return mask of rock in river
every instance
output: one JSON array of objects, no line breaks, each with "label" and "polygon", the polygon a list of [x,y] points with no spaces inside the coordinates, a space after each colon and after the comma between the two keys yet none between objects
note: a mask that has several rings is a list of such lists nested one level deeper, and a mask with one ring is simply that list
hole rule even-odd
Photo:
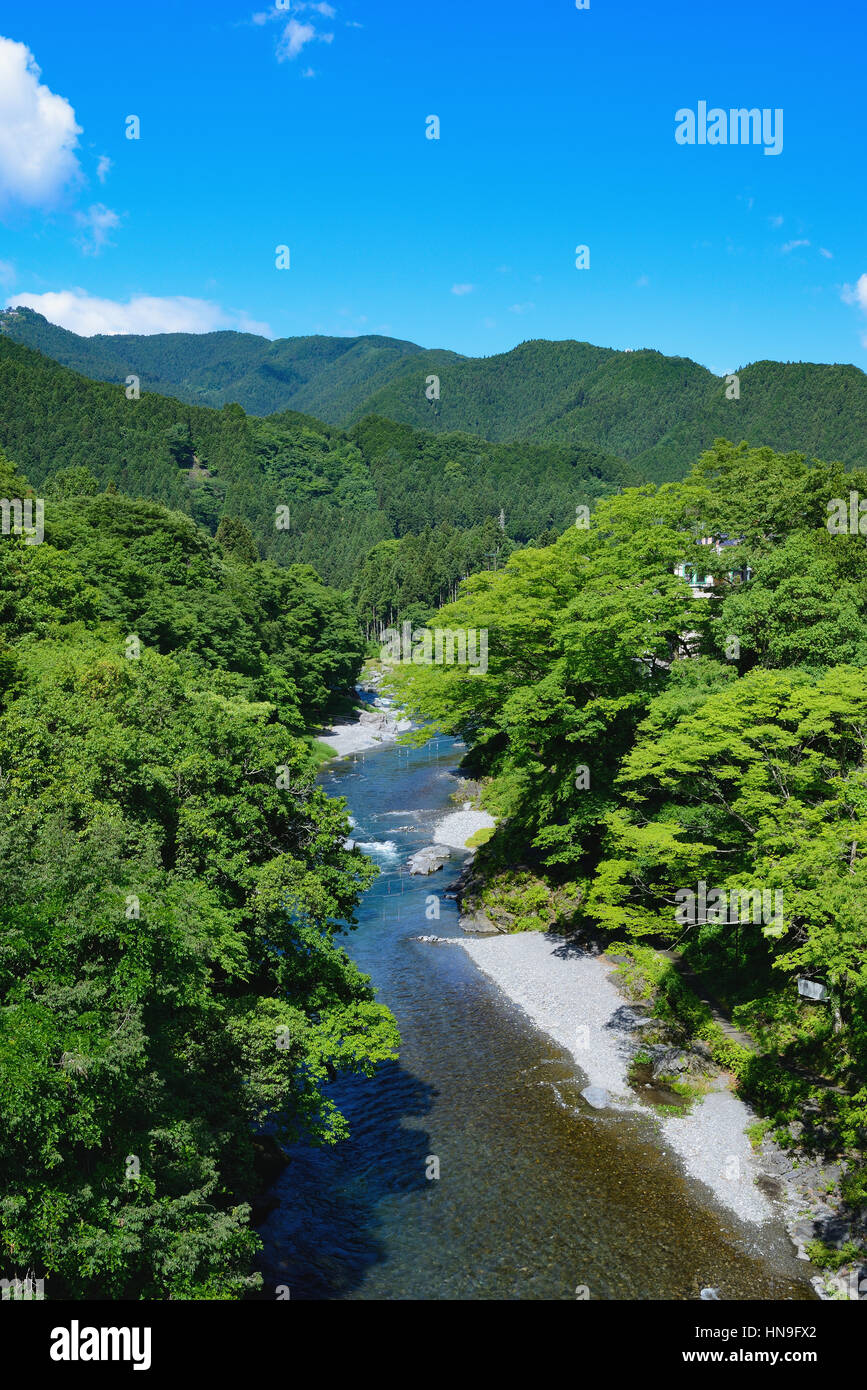
[{"label": "rock in river", "polygon": [[427,875],[439,871],[449,861],[450,855],[448,850],[440,846],[429,846],[418,851],[408,859],[409,870],[411,875]]}]

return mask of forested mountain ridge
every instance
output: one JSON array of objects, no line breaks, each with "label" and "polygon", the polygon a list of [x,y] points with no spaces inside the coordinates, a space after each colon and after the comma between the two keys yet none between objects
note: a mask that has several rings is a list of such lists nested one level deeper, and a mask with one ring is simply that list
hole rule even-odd
[{"label": "forested mountain ridge", "polygon": [[264,415],[288,409],[314,414],[339,425],[392,377],[408,360],[424,352],[440,365],[459,359],[457,354],[445,351],[429,354],[416,344],[375,334],[353,338],[316,335],[270,340],[259,335],[228,330],[200,334],[178,333],[80,336],[51,323],[41,315],[24,307],[0,313],[0,332],[93,379],[121,382],[130,374],[140,377],[142,389],[217,408],[228,402],[238,402],[248,413]]},{"label": "forested mountain ridge", "polygon": [[[438,369],[417,358],[364,404],[363,409],[436,432],[464,428],[491,440],[523,438],[550,443],[567,441],[593,447],[628,461],[638,474],[653,482],[674,481],[684,476],[696,457],[721,436],[786,451],[795,447],[813,456],[837,459],[853,467],[867,461],[867,375],[852,365],[757,362],[738,371],[737,398],[726,395],[735,388],[689,359],[668,357],[656,351],[614,352],[579,343],[525,342],[507,354],[485,359],[465,359]],[[424,393],[425,371],[438,371],[440,399],[429,403]]]},{"label": "forested mountain ridge", "polygon": [[530,340],[504,353],[481,359],[374,335],[350,339],[319,336],[270,340],[237,332],[80,337],[48,323],[42,316],[23,309],[0,314],[0,332],[92,377],[122,382],[129,373],[141,377],[142,389],[216,407],[233,400],[254,415],[291,409],[316,415],[331,426],[350,427],[371,413],[432,433],[467,433],[494,442],[518,440],[592,448],[630,462],[640,475],[652,481],[672,481],[685,475],[697,455],[720,436],[785,450],[793,448],[855,466],[867,462],[867,375],[852,365],[760,361],[738,369],[738,398],[727,389],[726,381],[688,358],[667,356],[654,350],[619,351],[574,341]]},{"label": "forested mountain ridge", "polygon": [[144,390],[140,399],[128,399],[123,384],[94,381],[57,364],[52,359],[0,335],[0,443],[37,488],[47,488],[59,472],[85,468],[100,489],[110,484],[126,496],[147,498],[191,516],[214,535],[223,516],[248,522],[260,554],[281,564],[312,563],[324,581],[347,587],[373,545],[444,524],[457,528],[476,527],[504,512],[504,535],[522,544],[574,522],[576,508],[639,478],[627,465],[594,449],[566,445],[496,444],[466,435],[434,435],[381,419],[367,418],[347,433],[299,412],[287,411],[263,418],[248,415],[235,403],[216,411]]}]

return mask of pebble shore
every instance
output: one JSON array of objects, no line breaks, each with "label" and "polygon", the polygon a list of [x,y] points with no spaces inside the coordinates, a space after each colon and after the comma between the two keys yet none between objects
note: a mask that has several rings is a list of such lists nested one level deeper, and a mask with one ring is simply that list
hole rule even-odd
[{"label": "pebble shore", "polygon": [[[609,976],[611,965],[552,934],[528,932],[484,938],[467,938],[462,944],[476,964],[530,1017],[534,1024],[569,1051],[591,1085],[606,1089],[614,1109],[640,1108],[642,1114],[652,1113],[640,1105],[628,1082],[629,1060],[641,1044],[637,1035],[645,1016],[626,1001]],[[759,1225],[774,1217],[773,1207],[754,1183],[759,1169],[744,1130],[754,1117],[743,1101],[728,1091],[716,1091],[696,1102],[688,1115],[656,1118],[665,1140],[678,1155],[687,1173],[710,1189],[716,1199],[744,1220]]]},{"label": "pebble shore", "polygon": [[464,809],[450,814],[437,823],[434,832],[434,843],[457,849],[464,849],[468,839],[480,829],[493,827],[496,823],[493,817],[483,810]]}]

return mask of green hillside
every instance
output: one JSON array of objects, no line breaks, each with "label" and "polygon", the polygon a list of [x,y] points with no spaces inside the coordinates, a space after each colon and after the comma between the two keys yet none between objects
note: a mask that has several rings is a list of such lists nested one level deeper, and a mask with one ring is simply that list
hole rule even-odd
[{"label": "green hillside", "polygon": [[[759,362],[740,369],[740,399],[726,399],[726,382],[692,360],[648,350],[623,352],[574,341],[530,341],[490,358],[470,358],[386,337],[335,338],[319,336],[275,340],[236,332],[80,337],[48,323],[41,315],[22,309],[0,315],[1,333],[89,376],[121,384],[130,373],[141,377],[142,389],[214,408],[233,401],[255,416],[291,410],[314,415],[331,426],[348,428],[373,414],[435,434],[470,434],[498,444],[512,440],[585,447],[628,460],[644,478],[659,482],[682,478],[696,456],[720,436],[785,450],[794,448],[855,466],[864,463],[867,420],[867,376],[853,365]],[[426,386],[431,375],[439,379],[439,396],[429,400]]]},{"label": "green hillside", "polygon": [[477,527],[504,511],[504,533],[521,545],[552,530],[558,533],[575,520],[575,509],[638,478],[625,464],[596,450],[566,445],[496,444],[464,434],[437,436],[375,418],[365,419],[349,433],[289,410],[264,418],[249,416],[236,403],[214,410],[145,391],[139,400],[127,400],[123,384],[92,381],[0,335],[0,443],[37,488],[51,492],[59,474],[84,470],[99,489],[112,485],[120,493],[157,502],[189,515],[214,535],[222,518],[240,518],[250,525],[259,554],[282,565],[311,563],[325,581],[347,588],[369,551],[380,542],[445,524],[456,528]]},{"label": "green hillside", "polygon": [[[123,382],[130,373],[139,377],[142,389],[176,397],[190,403],[218,407],[227,402],[239,402],[248,413],[263,415],[290,408],[319,415],[337,425],[345,420],[414,356],[424,351],[415,344],[381,336],[352,338],[317,335],[272,341],[255,334],[227,331],[200,334],[106,335],[83,337],[52,324],[33,310],[22,308],[0,314],[0,330],[13,340],[30,347],[83,374],[99,380]],[[442,364],[458,360],[457,353],[432,353],[434,361]]]},{"label": "green hillside", "polygon": [[[491,656],[483,680],[456,662],[398,663],[390,673],[400,701],[433,730],[457,735],[469,745],[463,768],[482,783],[482,803],[499,821],[474,863],[470,909],[485,911],[502,931],[577,931],[621,960],[623,974],[669,1040],[699,1039],[794,1158],[856,1159],[867,1134],[867,805],[865,763],[867,715],[867,553],[860,534],[829,535],[827,500],[867,489],[867,472],[720,440],[680,483],[629,490],[600,502],[589,528],[572,527],[547,548],[517,550],[497,573],[475,574],[436,616],[443,628],[487,631]],[[734,550],[706,551],[713,592],[696,598],[675,567],[693,561],[701,534],[742,538]],[[718,1000],[747,1041],[726,1037],[706,1001]],[[695,912],[694,885],[711,886],[722,909]],[[802,978],[822,981],[829,1001],[819,1008],[798,989]],[[775,895],[771,907],[746,911],[740,893],[758,889]],[[866,1170],[855,1161],[846,1190],[861,1204]],[[688,988],[663,952],[675,947],[694,976]]]},{"label": "green hillside", "polygon": [[638,472],[653,482],[672,481],[684,476],[695,457],[721,436],[786,450],[793,448],[855,466],[867,461],[867,376],[853,365],[759,362],[738,371],[740,399],[727,399],[725,381],[688,359],[668,357],[655,351],[613,352],[580,343],[527,342],[505,354],[485,359],[464,359],[440,369],[440,400],[431,404],[424,395],[425,373],[437,369],[422,356],[403,366],[402,373],[364,404],[363,409],[433,431],[467,429],[496,441],[514,438],[588,445],[629,460]]}]

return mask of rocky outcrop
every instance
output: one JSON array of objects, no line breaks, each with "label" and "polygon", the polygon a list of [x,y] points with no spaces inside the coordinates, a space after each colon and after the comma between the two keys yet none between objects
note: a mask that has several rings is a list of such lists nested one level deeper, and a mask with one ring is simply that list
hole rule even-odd
[{"label": "rocky outcrop", "polygon": [[[361,710],[352,721],[335,724],[322,731],[318,741],[327,744],[340,757],[358,754],[394,740],[412,727],[412,721],[402,716],[402,712],[395,709],[392,699],[377,696],[372,704]],[[366,687],[375,683],[371,680],[362,687],[357,687],[357,695],[362,696]]]},{"label": "rocky outcrop", "polygon": [[462,914],[459,919],[459,924],[462,930],[470,933],[483,934],[497,934],[499,929],[484,912],[477,910],[470,913]]},{"label": "rocky outcrop", "polygon": [[695,1046],[685,1049],[673,1049],[663,1045],[648,1047],[648,1051],[653,1058],[651,1075],[653,1082],[660,1082],[667,1078],[707,1075],[712,1069],[706,1055]]},{"label": "rocky outcrop", "polygon": [[362,712],[358,717],[358,723],[362,725],[369,726],[381,730],[385,729],[395,722],[389,714],[384,710],[373,709]]},{"label": "rocky outcrop", "polygon": [[867,1247],[867,1210],[853,1210],[842,1197],[840,1182],[846,1165],[840,1160],[823,1162],[797,1146],[802,1126],[795,1120],[787,1127],[797,1147],[782,1149],[768,1134],[762,1138],[757,1149],[757,1157],[762,1170],[760,1182],[772,1186],[771,1194],[784,1205],[786,1230],[797,1249],[798,1259],[810,1260],[807,1247],[816,1241],[829,1250],[838,1251],[853,1247],[862,1253],[850,1257],[838,1270],[826,1268],[812,1277],[811,1282],[819,1298],[826,1300],[867,1300],[867,1261],[863,1253]]}]

